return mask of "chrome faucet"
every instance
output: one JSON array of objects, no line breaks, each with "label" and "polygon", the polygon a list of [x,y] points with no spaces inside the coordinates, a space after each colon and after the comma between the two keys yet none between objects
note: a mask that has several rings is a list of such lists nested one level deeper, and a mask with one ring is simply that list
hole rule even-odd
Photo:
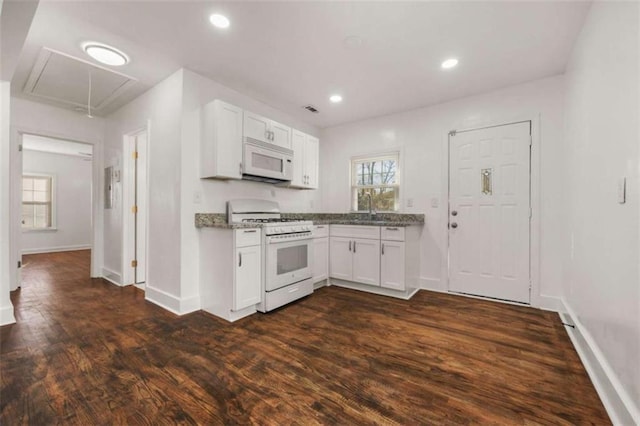
[{"label": "chrome faucet", "polygon": [[365,193],[368,199],[369,220],[370,220],[376,215],[376,211],[372,208],[373,206],[372,200],[372,196],[370,192]]}]

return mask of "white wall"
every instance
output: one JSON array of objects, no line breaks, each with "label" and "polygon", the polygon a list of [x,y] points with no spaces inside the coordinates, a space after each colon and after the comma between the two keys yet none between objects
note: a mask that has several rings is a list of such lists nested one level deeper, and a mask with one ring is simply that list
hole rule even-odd
[{"label": "white wall", "polygon": [[[21,254],[20,242],[21,238],[20,218],[21,214],[20,209],[21,195],[18,189],[22,171],[22,154],[17,150],[21,139],[20,133],[27,133],[80,142],[88,143],[93,145],[93,171],[94,193],[92,199],[92,210],[94,215],[93,246],[91,264],[91,276],[97,277],[101,275],[100,266],[102,262],[102,228],[101,191],[102,147],[102,142],[104,134],[104,120],[98,117],[90,118],[83,114],[68,110],[19,98],[11,98],[11,161],[12,195],[11,227],[12,231],[11,264],[16,264]],[[12,269],[11,284],[16,286],[19,279],[17,269]]]},{"label": "white wall", "polygon": [[[150,125],[148,153],[148,232],[146,297],[158,302],[157,298],[169,295],[180,297],[180,205],[181,201],[180,188],[180,126],[182,107],[182,69],[129,103],[107,117],[104,149],[105,167],[112,166],[118,170],[122,170],[123,138],[125,134],[129,134]],[[105,210],[104,227],[104,261],[105,275],[117,282],[121,283],[122,269],[122,226],[123,214],[122,181],[114,187],[114,208]]]},{"label": "white wall", "polygon": [[10,81],[0,81],[0,325],[10,324],[15,322],[15,318],[13,312],[13,306],[10,300],[11,278],[11,271],[13,268],[11,263],[10,246],[10,237],[11,233],[10,220],[10,132]]},{"label": "white wall", "polygon": [[[199,294],[199,232],[194,226],[194,217],[196,212],[212,212],[225,213],[227,200],[237,198],[258,198],[278,201],[283,212],[308,212],[314,210],[320,204],[320,190],[302,190],[278,187],[270,184],[245,181],[225,181],[209,179],[203,180],[199,178],[200,130],[199,107],[217,98],[237,106],[265,116],[314,136],[319,134],[318,129],[293,118],[287,114],[220,84],[190,71],[184,70],[184,84],[182,138],[182,209],[182,273],[183,299],[186,305],[194,304],[188,300],[197,299]],[[196,191],[202,195],[200,204],[195,204],[193,201]]]},{"label": "white wall", "polygon": [[[322,210],[330,212],[347,212],[350,207],[349,176],[350,158],[356,155],[401,149],[401,191],[402,211],[408,213],[424,213],[427,217],[422,239],[421,274],[428,288],[446,290],[446,284],[441,275],[446,253],[446,234],[447,196],[446,192],[447,134],[449,130],[475,127],[524,119],[540,119],[540,143],[538,147],[541,157],[541,217],[542,227],[541,246],[540,295],[560,298],[562,290],[560,279],[562,266],[559,259],[561,222],[558,214],[561,210],[563,193],[558,182],[562,174],[562,121],[563,77],[557,76],[443,104],[349,124],[322,130],[321,169],[332,171],[321,175],[322,195]],[[413,207],[407,207],[406,202],[410,198],[414,199]],[[437,201],[438,207],[431,207],[431,200]]]},{"label": "white wall", "polygon": [[[573,312],[582,329],[603,354],[601,361],[611,367],[614,381],[620,382],[618,392],[627,396],[631,413],[635,411],[635,422],[640,423],[640,320],[639,227],[640,214],[638,201],[639,187],[638,181],[640,132],[639,86],[639,4],[634,2],[595,2],[592,7],[572,53],[566,74],[566,139],[567,151],[564,161],[566,168],[565,182],[568,205],[565,226],[567,243],[565,247],[565,302]],[[626,175],[628,191],[626,204],[619,204],[617,198],[617,179]]]},{"label": "white wall", "polygon": [[23,174],[36,173],[52,175],[55,181],[55,230],[22,231],[22,253],[32,253],[58,251],[90,248],[92,239],[91,214],[92,164],[90,160],[81,157],[36,151],[24,150],[23,155]]}]

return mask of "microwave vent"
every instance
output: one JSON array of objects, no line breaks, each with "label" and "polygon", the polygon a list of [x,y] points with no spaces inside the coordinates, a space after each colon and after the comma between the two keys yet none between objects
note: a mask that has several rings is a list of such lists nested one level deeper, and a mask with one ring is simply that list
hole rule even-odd
[{"label": "microwave vent", "polygon": [[311,105],[307,105],[303,107],[303,108],[313,113],[319,113],[319,110],[315,107]]}]

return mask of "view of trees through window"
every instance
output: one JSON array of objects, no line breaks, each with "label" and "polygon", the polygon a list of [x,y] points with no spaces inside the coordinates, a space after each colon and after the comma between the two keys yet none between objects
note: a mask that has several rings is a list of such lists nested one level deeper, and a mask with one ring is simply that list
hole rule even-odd
[{"label": "view of trees through window", "polygon": [[368,211],[369,207],[369,203],[367,194],[371,194],[372,198],[373,208],[378,211],[393,211],[397,210],[399,185],[398,184],[398,162],[397,155],[387,157],[359,159],[352,161],[352,186],[353,206],[354,210],[361,211]]},{"label": "view of trees through window", "polygon": [[33,176],[25,175],[22,179],[22,228],[48,228],[52,226],[52,178],[49,176]]}]

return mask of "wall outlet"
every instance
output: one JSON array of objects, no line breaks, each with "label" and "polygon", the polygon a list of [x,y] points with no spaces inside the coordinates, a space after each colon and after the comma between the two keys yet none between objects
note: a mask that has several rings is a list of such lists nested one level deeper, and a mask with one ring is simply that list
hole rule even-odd
[{"label": "wall outlet", "polygon": [[193,203],[196,204],[201,204],[202,200],[202,193],[199,191],[194,191],[193,198]]},{"label": "wall outlet", "polygon": [[407,207],[413,207],[414,202],[413,198],[408,198],[407,201]]},{"label": "wall outlet", "polygon": [[431,207],[434,208],[438,208],[439,206],[439,199],[434,197],[435,198],[431,198]]}]

